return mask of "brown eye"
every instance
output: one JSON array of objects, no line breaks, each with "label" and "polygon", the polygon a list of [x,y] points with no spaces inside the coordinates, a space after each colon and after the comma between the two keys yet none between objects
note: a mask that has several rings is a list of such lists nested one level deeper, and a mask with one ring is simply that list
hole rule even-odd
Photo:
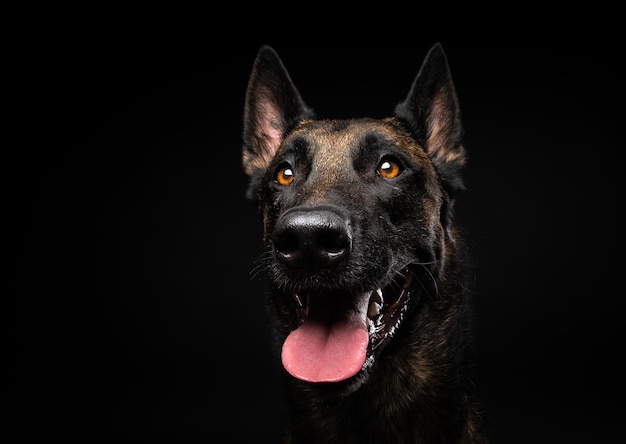
[{"label": "brown eye", "polygon": [[397,162],[390,158],[384,158],[380,163],[377,169],[377,173],[382,177],[387,179],[391,179],[397,177],[402,171],[400,166]]},{"label": "brown eye", "polygon": [[278,184],[283,186],[290,185],[294,180],[294,173],[290,166],[287,165],[279,169],[276,175],[276,180]]}]

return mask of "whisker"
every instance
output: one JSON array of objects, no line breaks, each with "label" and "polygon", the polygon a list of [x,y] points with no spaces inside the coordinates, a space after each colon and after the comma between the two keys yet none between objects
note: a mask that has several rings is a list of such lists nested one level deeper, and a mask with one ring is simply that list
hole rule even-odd
[{"label": "whisker", "polygon": [[[435,293],[434,297],[431,297],[431,300],[435,300],[439,295],[439,291],[436,279],[426,265],[430,265],[435,264],[435,260],[431,262],[426,262],[415,264],[421,266],[428,276],[432,282],[434,287]],[[416,276],[417,280],[424,291],[428,294],[428,289],[426,286],[418,276]],[[415,277],[415,273],[414,274]]]},{"label": "whisker", "polygon": [[267,251],[258,256],[254,263],[255,265],[249,273],[251,279],[255,279],[257,277],[263,272],[269,268],[271,259],[271,252]]}]

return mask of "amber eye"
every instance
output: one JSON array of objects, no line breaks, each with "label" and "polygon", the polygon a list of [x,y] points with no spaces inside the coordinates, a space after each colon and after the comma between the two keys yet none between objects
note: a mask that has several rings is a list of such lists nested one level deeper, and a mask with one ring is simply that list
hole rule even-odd
[{"label": "amber eye", "polygon": [[294,180],[294,173],[289,165],[285,165],[278,170],[276,176],[276,180],[278,184],[283,186],[290,185]]},{"label": "amber eye", "polygon": [[394,159],[386,157],[388,158],[383,158],[379,165],[377,169],[377,173],[382,177],[387,179],[391,179],[396,177],[400,174],[402,170],[399,164]]}]

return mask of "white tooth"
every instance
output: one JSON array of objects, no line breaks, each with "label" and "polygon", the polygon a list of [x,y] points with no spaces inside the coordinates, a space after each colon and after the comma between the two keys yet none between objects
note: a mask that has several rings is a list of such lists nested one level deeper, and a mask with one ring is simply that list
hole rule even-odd
[{"label": "white tooth", "polygon": [[375,294],[371,298],[370,303],[368,307],[368,316],[373,318],[378,315],[382,306],[383,301],[382,296],[382,289],[377,289]]},{"label": "white tooth", "polygon": [[380,305],[377,303],[373,301],[372,301],[369,306],[368,309],[368,316],[372,318],[377,316],[379,312],[380,308]]},{"label": "white tooth", "polygon": [[381,289],[376,289],[372,294],[370,298],[370,300],[375,302],[379,304],[382,304],[383,302],[383,294]]}]

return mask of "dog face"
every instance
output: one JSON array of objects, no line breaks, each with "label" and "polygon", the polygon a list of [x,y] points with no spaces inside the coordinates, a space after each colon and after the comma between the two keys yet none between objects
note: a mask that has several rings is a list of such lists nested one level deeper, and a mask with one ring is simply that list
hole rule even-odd
[{"label": "dog face", "polygon": [[443,50],[438,44],[429,51],[406,99],[396,107],[394,115],[385,119],[317,120],[309,107],[305,104],[276,53],[269,46],[260,48],[247,89],[244,125],[243,168],[250,177],[249,197],[258,200],[267,251],[262,264],[271,281],[270,301],[282,362],[289,375],[308,383],[328,383],[344,391],[353,391],[365,382],[390,343],[428,328],[428,324],[419,322],[417,312],[438,299],[440,287],[449,279],[447,265],[453,255],[454,229],[451,221],[454,196],[463,189],[460,173],[466,161],[458,103]]}]

